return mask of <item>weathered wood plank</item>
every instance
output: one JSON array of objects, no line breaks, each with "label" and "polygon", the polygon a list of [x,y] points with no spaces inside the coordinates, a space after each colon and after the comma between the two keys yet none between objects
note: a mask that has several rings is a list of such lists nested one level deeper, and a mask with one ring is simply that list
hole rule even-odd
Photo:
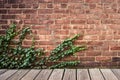
[{"label": "weathered wood plank", "polygon": [[18,71],[16,70],[9,70],[7,71],[1,75],[0,76],[0,80],[5,80],[11,76],[16,72]]},{"label": "weathered wood plank", "polygon": [[103,74],[105,78],[105,80],[118,80],[116,76],[114,74],[110,69],[101,69],[101,71]]},{"label": "weathered wood plank", "polygon": [[37,76],[40,71],[41,70],[37,70],[33,69],[29,71],[21,80],[32,80]]},{"label": "weathered wood plank", "polygon": [[18,70],[16,73],[6,80],[19,80],[30,70]]},{"label": "weathered wood plank", "polygon": [[43,69],[38,75],[35,79],[36,80],[48,80],[49,77],[52,71],[52,70],[47,69]]},{"label": "weathered wood plank", "polygon": [[7,69],[0,69],[0,75],[7,71]]},{"label": "weathered wood plank", "polygon": [[54,69],[50,76],[51,77],[47,80],[62,80],[62,76],[63,76],[64,69]]},{"label": "weathered wood plank", "polygon": [[63,79],[64,80],[76,80],[76,69],[66,69],[65,72]]},{"label": "weathered wood plank", "polygon": [[90,74],[91,78],[91,80],[104,80],[103,76],[102,75],[102,74],[99,69],[89,69]]},{"label": "weathered wood plank", "polygon": [[118,79],[119,80],[120,80],[120,69],[112,69],[113,72]]},{"label": "weathered wood plank", "polygon": [[86,69],[77,69],[77,80],[90,80],[89,73],[88,75],[88,70]]}]

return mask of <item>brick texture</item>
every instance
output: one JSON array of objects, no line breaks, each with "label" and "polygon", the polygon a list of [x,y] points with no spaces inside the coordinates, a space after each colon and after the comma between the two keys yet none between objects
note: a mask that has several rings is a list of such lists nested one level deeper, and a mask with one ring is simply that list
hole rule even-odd
[{"label": "brick texture", "polygon": [[[19,26],[24,27],[30,26],[35,37],[36,42],[35,45],[36,48],[45,48],[46,52],[47,51],[48,56],[51,50],[55,48],[58,44],[66,38],[74,35],[79,33],[83,35],[83,36],[76,41],[75,44],[80,45],[81,43],[87,45],[88,49],[85,51],[80,52],[76,53],[77,57],[72,56],[72,57],[62,60],[70,60],[68,59],[75,60],[80,60],[82,63],[78,66],[84,66],[93,67],[98,66],[96,67],[107,66],[119,66],[120,64],[120,0],[0,0],[0,35],[5,34],[5,31],[11,23],[15,23]],[[29,37],[28,35],[23,44],[24,47],[29,47],[32,43],[30,35]]]}]

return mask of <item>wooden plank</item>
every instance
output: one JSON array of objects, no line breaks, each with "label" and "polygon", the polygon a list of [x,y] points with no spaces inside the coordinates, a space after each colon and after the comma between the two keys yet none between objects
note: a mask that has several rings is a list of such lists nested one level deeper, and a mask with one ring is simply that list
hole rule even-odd
[{"label": "wooden plank", "polygon": [[106,80],[118,80],[116,76],[114,74],[110,69],[101,69],[101,71],[103,74]]},{"label": "wooden plank", "polygon": [[88,75],[88,70],[86,69],[77,69],[77,80],[90,80],[89,73]]},{"label": "wooden plank", "polygon": [[99,69],[89,69],[90,77],[91,75],[91,80],[104,80],[104,76],[103,78],[102,74]]},{"label": "wooden plank", "polygon": [[49,77],[52,71],[53,70],[45,69],[41,71],[35,79],[36,80],[48,80]]},{"label": "wooden plank", "polygon": [[11,76],[16,72],[18,71],[16,70],[9,70],[7,71],[1,75],[0,76],[0,80],[5,80]]},{"label": "wooden plank", "polygon": [[21,80],[31,80],[35,79],[35,78],[38,74],[40,71],[41,70],[37,70],[33,69],[29,71]]},{"label": "wooden plank", "polygon": [[19,80],[30,70],[18,70],[16,73],[6,80]]},{"label": "wooden plank", "polygon": [[112,69],[113,72],[118,79],[119,80],[120,80],[120,69]]},{"label": "wooden plank", "polygon": [[51,74],[50,78],[47,80],[62,80],[62,76],[63,76],[64,69],[54,69],[52,73]]},{"label": "wooden plank", "polygon": [[65,72],[63,79],[64,80],[76,80],[76,69],[66,69]]},{"label": "wooden plank", "polygon": [[7,69],[0,69],[0,75],[7,71]]}]

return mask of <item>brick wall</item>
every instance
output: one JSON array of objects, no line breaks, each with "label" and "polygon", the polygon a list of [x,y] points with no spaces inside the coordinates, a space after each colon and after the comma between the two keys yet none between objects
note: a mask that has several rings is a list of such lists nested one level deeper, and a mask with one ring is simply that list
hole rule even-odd
[{"label": "brick wall", "polygon": [[[39,48],[41,47],[46,49],[48,53],[49,56],[49,52],[63,40],[68,37],[70,37],[74,35],[79,33],[83,35],[80,39],[76,41],[76,44],[80,45],[82,42],[82,44],[86,44],[88,48],[88,50],[82,52],[76,53],[77,57],[72,56],[64,60],[67,60],[72,59],[72,60],[76,59],[82,61],[82,63],[78,66],[83,66],[94,67],[99,66],[97,67],[105,66],[109,67],[114,66],[120,66],[120,0],[0,0],[0,34],[4,34],[6,29],[7,29],[9,24],[13,23],[17,23],[18,27],[23,27],[27,26],[31,27],[32,31],[35,35],[34,34],[35,38],[36,41],[35,46]],[[32,40],[31,42],[30,36],[27,36],[26,40],[23,42],[23,46],[27,47],[31,45]]]}]

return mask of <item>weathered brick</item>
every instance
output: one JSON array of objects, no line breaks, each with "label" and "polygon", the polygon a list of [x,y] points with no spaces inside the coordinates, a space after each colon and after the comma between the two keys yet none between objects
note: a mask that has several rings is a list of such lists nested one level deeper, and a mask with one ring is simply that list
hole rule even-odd
[{"label": "weathered brick", "polygon": [[0,14],[6,14],[7,12],[8,11],[4,9],[0,9]]},{"label": "weathered brick", "polygon": [[92,51],[90,52],[86,52],[86,56],[101,56],[101,52],[100,51],[98,52]]},{"label": "weathered brick", "polygon": [[39,14],[52,14],[53,13],[53,9],[39,9]]},{"label": "weathered brick", "polygon": [[115,47],[111,47],[111,50],[120,50],[120,46],[113,46]]},{"label": "weathered brick", "polygon": [[85,0],[86,3],[100,3],[102,1],[100,0]]},{"label": "weathered brick", "polygon": [[0,24],[7,24],[7,20],[0,20]]},{"label": "weathered brick", "polygon": [[18,8],[20,6],[17,4],[12,4],[12,8]]},{"label": "weathered brick", "polygon": [[66,14],[70,13],[69,12],[69,10],[63,9],[56,9],[55,8],[54,13]]},{"label": "weathered brick", "polygon": [[71,20],[71,24],[85,24],[86,22],[86,20],[85,19],[81,19],[79,20]]},{"label": "weathered brick", "polygon": [[55,24],[70,24],[70,20],[55,20]]},{"label": "weathered brick", "polygon": [[0,30],[0,34],[5,34],[7,32],[4,30]]},{"label": "weathered brick", "polygon": [[103,51],[102,56],[117,56],[117,52],[104,52]]},{"label": "weathered brick", "polygon": [[109,61],[107,62],[111,61],[111,57],[96,57],[96,61],[101,61],[99,62],[104,61]]},{"label": "weathered brick", "polygon": [[112,57],[112,61],[115,62],[120,62],[120,57]]},{"label": "weathered brick", "polygon": [[79,60],[82,61],[95,61],[95,57],[79,57]]},{"label": "weathered brick", "polygon": [[13,10],[8,10],[8,14],[21,14],[22,12],[22,10],[17,10],[11,9]]},{"label": "weathered brick", "polygon": [[25,8],[25,4],[19,4],[19,8]]},{"label": "weathered brick", "polygon": [[23,10],[23,13],[28,14],[32,14],[36,13],[36,10],[32,10],[34,9],[30,10]]},{"label": "weathered brick", "polygon": [[60,29],[56,30],[55,31],[54,30],[55,34],[60,35],[64,35],[69,34],[69,30],[58,30]]},{"label": "weathered brick", "polygon": [[[115,1],[116,0],[101,0],[102,3],[111,3]],[[120,0],[118,0],[118,1],[119,1]]]},{"label": "weathered brick", "polygon": [[54,0],[55,3],[67,3],[69,1],[67,0]]},{"label": "weathered brick", "polygon": [[15,19],[16,15],[2,15],[2,19]]}]

